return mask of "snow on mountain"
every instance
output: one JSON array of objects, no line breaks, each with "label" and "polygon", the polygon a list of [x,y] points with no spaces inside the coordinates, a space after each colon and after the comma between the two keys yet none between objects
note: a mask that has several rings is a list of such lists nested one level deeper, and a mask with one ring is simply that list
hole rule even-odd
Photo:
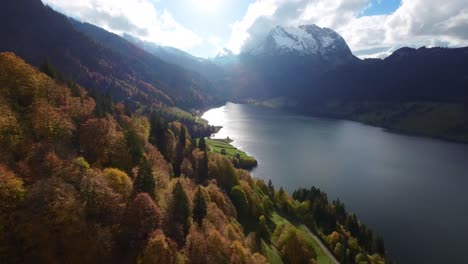
[{"label": "snow on mountain", "polygon": [[344,39],[337,33],[331,29],[327,28],[321,28],[315,25],[304,25],[297,27],[284,27],[278,26],[271,30],[270,32],[264,40],[250,50],[244,51],[245,54],[254,55],[260,55],[295,54],[303,56],[318,55],[326,59],[331,56],[333,57],[339,55],[352,56],[351,52]]}]

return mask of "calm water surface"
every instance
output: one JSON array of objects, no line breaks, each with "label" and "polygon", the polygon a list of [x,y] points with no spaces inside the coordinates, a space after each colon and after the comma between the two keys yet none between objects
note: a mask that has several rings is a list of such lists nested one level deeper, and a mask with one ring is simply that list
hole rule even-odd
[{"label": "calm water surface", "polygon": [[282,186],[290,192],[300,187],[316,186],[327,192],[330,199],[340,198],[346,205],[349,211],[355,212],[363,222],[384,236],[387,248],[398,263],[468,263],[468,173],[468,145],[450,143],[438,140],[390,133],[380,128],[369,126],[354,122],[301,116],[280,111],[253,106],[228,103],[222,107],[208,111],[203,116],[210,124],[224,126],[215,137],[224,138],[228,136],[234,140],[233,144],[258,159],[260,165],[252,172],[255,176],[267,180],[271,179],[276,187]]}]

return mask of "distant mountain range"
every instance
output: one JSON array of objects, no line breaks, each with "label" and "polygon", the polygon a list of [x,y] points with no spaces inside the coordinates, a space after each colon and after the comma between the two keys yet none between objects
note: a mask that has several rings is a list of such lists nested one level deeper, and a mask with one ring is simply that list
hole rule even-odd
[{"label": "distant mountain range", "polygon": [[214,81],[218,80],[222,77],[224,73],[222,68],[215,64],[215,62],[209,59],[200,58],[178,49],[172,47],[162,46],[150,42],[146,42],[127,34],[124,34],[123,37],[130,42],[159,58],[163,60],[191,71],[197,72],[209,80]]},{"label": "distant mountain range", "polygon": [[385,59],[368,59],[362,60],[354,56],[343,38],[333,30],[312,25],[304,25],[296,28],[276,26],[264,38],[245,49],[238,56],[226,49],[212,59],[200,59],[174,49],[132,41],[147,50],[154,49],[152,53],[171,63],[196,71],[213,82],[230,100],[242,100],[247,98],[264,99],[279,97],[289,97],[305,107],[312,101],[320,102],[330,100],[378,100],[391,101],[414,100],[451,101],[466,101],[468,97],[468,48],[401,48]]},{"label": "distant mountain range", "polygon": [[[178,106],[186,110],[204,109],[228,100],[241,102],[251,98],[258,102],[280,97],[289,102],[288,106],[305,113],[326,113],[321,106],[334,102],[349,102],[356,103],[373,102],[398,103],[410,101],[462,103],[468,105],[468,48],[401,48],[385,59],[370,59],[362,60],[354,56],[343,38],[331,29],[310,25],[295,27],[274,27],[264,38],[250,44],[238,55],[226,49],[212,59],[199,58],[177,49],[142,41],[129,35],[119,36],[96,26],[71,19],[43,5],[40,0],[7,0],[2,5],[0,20],[0,34],[4,37],[0,43],[0,51],[12,51],[37,67],[47,58],[68,78],[76,81],[85,87],[112,94],[115,98],[136,105],[157,105]],[[345,119],[349,115],[337,115]]]},{"label": "distant mountain range", "polygon": [[165,61],[147,52],[116,35],[94,26],[69,20],[69,18],[43,5],[40,0],[7,0],[2,2],[2,7],[0,19],[0,34],[3,38],[0,42],[0,51],[12,51],[34,65],[39,66],[47,57],[65,77],[76,81],[85,87],[94,89],[103,93],[109,93],[118,100],[124,100],[132,104],[180,106],[185,109],[200,108],[206,108],[216,103],[216,93],[211,83],[199,74]]}]

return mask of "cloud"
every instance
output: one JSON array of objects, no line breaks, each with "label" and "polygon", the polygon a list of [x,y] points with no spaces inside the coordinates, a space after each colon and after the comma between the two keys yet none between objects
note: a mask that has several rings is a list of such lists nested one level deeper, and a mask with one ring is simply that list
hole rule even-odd
[{"label": "cloud", "polygon": [[134,35],[144,40],[154,42],[166,46],[170,46],[188,51],[194,47],[203,43],[203,39],[196,34],[179,23],[174,19],[170,12],[166,10],[158,11],[150,0],[75,0],[71,1],[61,0],[43,0],[43,2],[60,11],[75,18],[101,27],[118,34],[126,33]]},{"label": "cloud", "polygon": [[380,57],[388,55],[392,51],[403,46],[444,46],[455,47],[468,45],[468,7],[465,0],[452,0],[448,1],[430,0],[403,0],[397,10],[391,14],[370,16],[362,16],[362,12],[373,3],[369,0],[338,0],[334,1],[324,0],[258,0],[251,4],[245,16],[233,24],[231,37],[229,41],[228,47],[235,52],[240,52],[242,48],[247,48],[263,38],[275,25],[294,26],[313,23],[323,27],[330,27],[342,35],[354,53],[361,57]]}]

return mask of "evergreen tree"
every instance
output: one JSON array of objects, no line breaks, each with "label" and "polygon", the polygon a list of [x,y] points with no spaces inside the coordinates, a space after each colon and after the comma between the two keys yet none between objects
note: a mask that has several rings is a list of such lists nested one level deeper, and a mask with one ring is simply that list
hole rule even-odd
[{"label": "evergreen tree", "polygon": [[125,132],[125,138],[129,153],[132,158],[132,162],[134,166],[135,165],[143,158],[144,150],[144,142],[132,127]]},{"label": "evergreen tree", "polygon": [[202,158],[199,163],[198,170],[198,179],[199,183],[203,184],[208,179],[209,173],[209,167],[208,163],[209,163],[207,150],[205,150]]},{"label": "evergreen tree", "polygon": [[271,178],[268,182],[268,194],[271,200],[274,202],[275,201],[274,197],[275,199],[275,192],[274,185],[272,183]]},{"label": "evergreen tree", "polygon": [[166,153],[164,153],[166,140],[165,139],[165,132],[167,129],[167,123],[156,113],[158,112],[153,111],[150,116],[150,134],[149,141],[158,148],[158,149],[163,155],[166,159],[167,161]]},{"label": "evergreen tree", "polygon": [[198,189],[195,195],[193,203],[194,203],[193,214],[193,219],[197,222],[199,226],[201,226],[205,217],[207,213],[207,207],[206,202],[201,190],[201,187],[198,187]]},{"label": "evergreen tree", "polygon": [[39,70],[53,79],[57,79],[58,75],[56,70],[55,68],[50,61],[49,58],[45,58],[44,62],[40,65]]},{"label": "evergreen tree", "polygon": [[258,233],[259,237],[263,239],[267,242],[269,243],[271,238],[271,232],[267,224],[266,219],[264,215],[261,215],[259,218]]},{"label": "evergreen tree", "polygon": [[206,149],[206,142],[204,137],[201,137],[199,140],[198,144],[198,148],[202,151],[206,151],[207,147]]},{"label": "evergreen tree", "polygon": [[105,94],[95,91],[97,90],[92,89],[89,91],[89,95],[95,100],[96,105],[95,109],[95,113],[98,117],[102,117],[101,118],[106,116],[106,114],[113,114],[114,110],[114,106],[112,97],[107,91]]},{"label": "evergreen tree", "polygon": [[186,143],[187,137],[186,139],[187,131],[185,127],[186,126],[182,126],[180,132],[176,148],[176,155],[173,163],[174,175],[177,177],[179,177],[181,173],[181,165],[183,161],[185,152]]},{"label": "evergreen tree", "polygon": [[184,190],[182,185],[179,180],[174,187],[172,193],[172,199],[169,206],[168,213],[169,220],[167,224],[168,231],[168,235],[173,238],[177,242],[179,246],[184,245],[185,237],[189,230],[190,224],[189,220],[190,216],[190,208],[189,201],[187,195]]},{"label": "evergreen tree", "polygon": [[142,158],[142,159],[139,165],[138,175],[137,176],[134,183],[134,193],[136,194],[144,192],[149,194],[154,200],[155,196],[155,192],[156,183],[153,174],[152,167],[150,163],[146,158]]}]

